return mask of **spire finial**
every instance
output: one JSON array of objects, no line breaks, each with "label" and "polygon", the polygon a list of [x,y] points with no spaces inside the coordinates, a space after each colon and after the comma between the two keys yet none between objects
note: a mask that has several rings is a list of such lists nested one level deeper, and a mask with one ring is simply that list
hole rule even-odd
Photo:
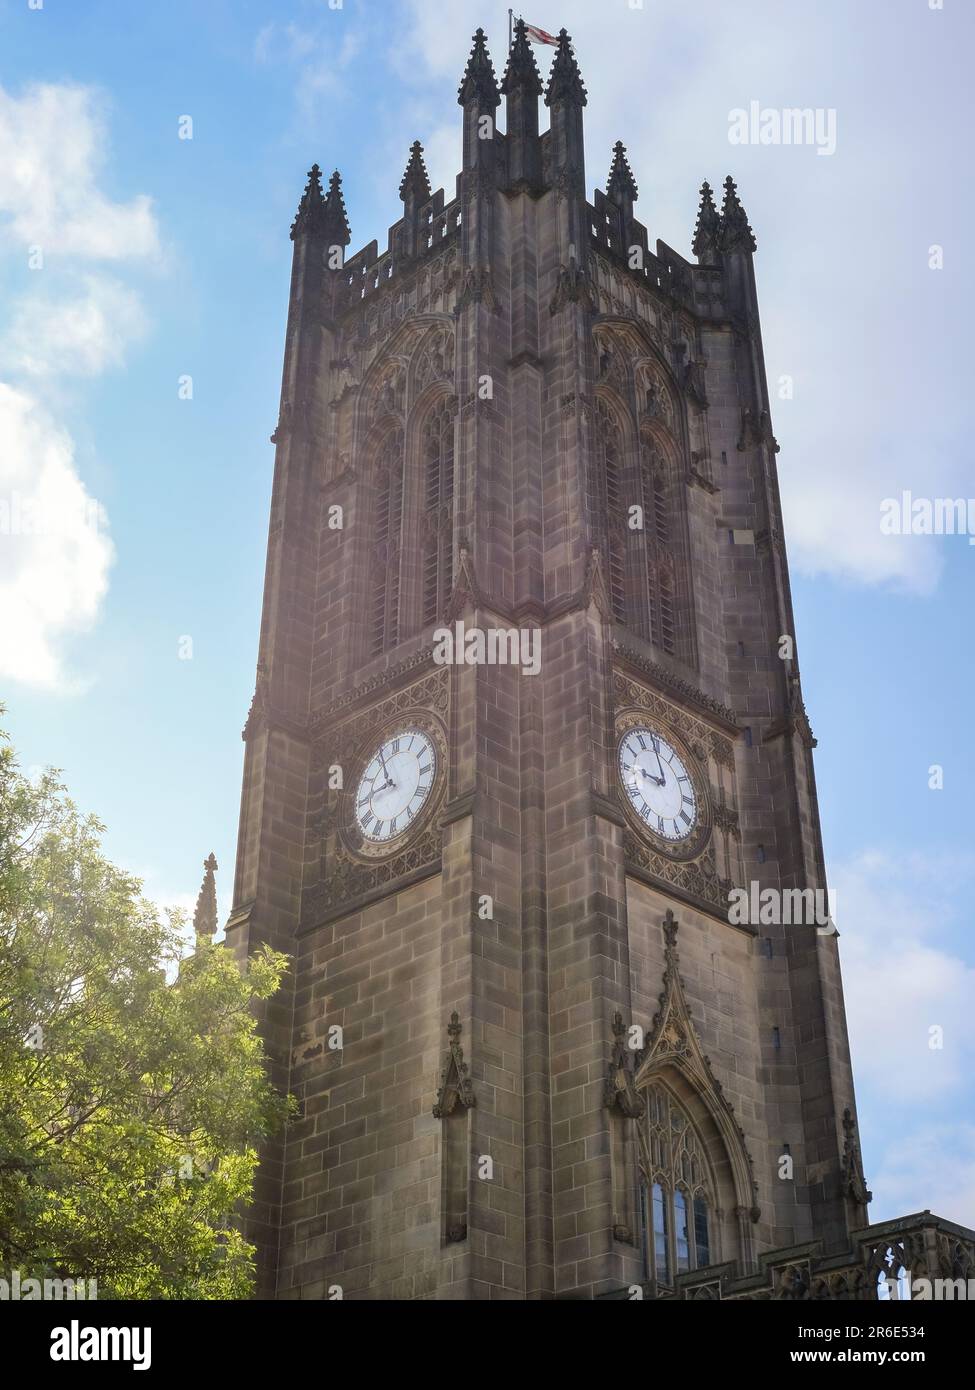
[{"label": "spire finial", "polygon": [[399,189],[400,198],[405,202],[408,196],[413,192],[419,204],[430,198],[432,191],[423,156],[423,147],[419,141],[414,141],[410,150],[410,158]]},{"label": "spire finial", "polygon": [[714,201],[710,184],[705,180],[700,191],[700,203],[692,246],[693,252],[699,259],[717,250],[721,223]]},{"label": "spire finial", "polygon": [[341,186],[341,175],[336,168],[330,177],[324,208],[324,223],[327,234],[332,240],[344,246],[351,242],[351,232]]},{"label": "spire finial", "polygon": [[587,97],[580,71],[571,46],[571,38],[563,27],[559,33],[559,40],[545,96],[545,103],[550,106],[557,100],[566,100],[584,107],[587,103]]},{"label": "spire finial", "polygon": [[293,241],[297,236],[322,231],[325,202],[321,182],[321,169],[316,162],[308,172],[308,181],[300,201],[297,214],[292,225],[290,234]]},{"label": "spire finial", "polygon": [[482,28],[478,28],[474,36],[472,48],[458,94],[458,103],[465,106],[470,100],[475,100],[494,109],[500,104],[500,96],[494,68],[486,46],[486,37]]},{"label": "spire finial", "polygon": [[732,251],[743,249],[754,252],[758,246],[737,193],[737,186],[729,174],[724,183],[724,196],[721,215],[721,250]]},{"label": "spire finial", "polygon": [[626,150],[621,141],[617,141],[613,148],[613,159],[607,183],[606,193],[608,198],[619,205],[627,198],[634,203],[638,197],[638,190],[626,156]]},{"label": "spire finial", "polygon": [[542,93],[543,86],[532,49],[527,34],[527,26],[520,17],[515,24],[514,36],[500,90],[506,95],[521,86],[525,87],[536,97]]},{"label": "spire finial", "polygon": [[218,867],[214,854],[212,852],[204,862],[205,873],[195,908],[193,920],[194,933],[197,937],[204,936],[212,939],[217,930],[217,904],[214,874]]}]

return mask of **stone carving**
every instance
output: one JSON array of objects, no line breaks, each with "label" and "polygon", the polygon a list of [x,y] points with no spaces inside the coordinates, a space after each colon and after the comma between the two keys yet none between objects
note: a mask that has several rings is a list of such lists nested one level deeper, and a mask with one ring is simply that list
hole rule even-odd
[{"label": "stone carving", "polygon": [[638,365],[636,376],[639,411],[641,423],[660,423],[673,433],[675,414],[669,387],[662,374],[647,360]]},{"label": "stone carving", "polygon": [[865,1208],[873,1198],[866,1186],[860,1150],[856,1132],[856,1125],[850,1109],[846,1108],[843,1115],[844,1147],[842,1169],[842,1180],[844,1189],[857,1205]]},{"label": "stone carving", "polygon": [[452,332],[440,326],[432,332],[421,347],[415,367],[413,392],[414,398],[433,382],[453,382],[453,372],[454,339]]},{"label": "stone carving", "polygon": [[560,266],[556,290],[550,305],[550,313],[553,315],[559,312],[569,303],[577,303],[587,310],[592,311],[595,307],[592,291],[588,276],[584,270],[580,268],[574,256],[569,259],[568,267],[564,264]]},{"label": "stone carving", "polygon": [[453,1011],[448,1026],[449,1048],[444,1058],[436,1100],[432,1113],[435,1118],[440,1119],[451,1114],[458,1105],[468,1109],[477,1105],[468,1066],[464,1061],[464,1053],[458,1041],[462,1030],[458,1013]]},{"label": "stone carving", "polygon": [[742,409],[740,434],[736,448],[739,452],[765,445],[774,455],[781,451],[774,436],[769,415],[764,410],[756,414],[749,406]]},{"label": "stone carving", "polygon": [[707,358],[696,358],[690,360],[684,369],[683,382],[683,390],[695,403],[703,409],[707,409],[709,404],[706,389],[706,374]]},{"label": "stone carving", "polygon": [[614,1016],[612,1028],[614,1039],[604,1090],[604,1105],[608,1108],[618,1107],[627,1118],[637,1118],[643,1113],[643,1101],[634,1088],[634,1065],[635,1051],[626,1045],[627,1030],[621,1014],[617,1012]]},{"label": "stone carving", "polygon": [[[675,675],[670,671],[614,639],[613,646],[617,656],[683,700],[718,718],[727,725],[735,726],[738,721],[733,711]],[[638,699],[636,693],[643,688],[629,681],[618,672],[614,678],[614,685],[619,701],[624,695]]]},{"label": "stone carving", "polygon": [[626,400],[628,394],[628,381],[625,360],[620,350],[620,346],[609,333],[597,331],[594,335],[594,343],[596,352],[598,379],[600,383],[610,387]]},{"label": "stone carving", "polygon": [[268,706],[268,683],[266,667],[262,663],[258,663],[256,675],[255,689],[241,736],[243,741],[247,741],[266,725]]},{"label": "stone carving", "polygon": [[719,876],[716,868],[713,841],[693,860],[678,860],[655,850],[645,842],[628,833],[624,837],[624,853],[628,863],[718,911],[722,917],[726,916],[732,881]]},{"label": "stone carving", "polygon": [[464,276],[463,285],[455,306],[455,314],[471,303],[483,303],[494,312],[500,311],[500,303],[495,292],[492,271],[488,268],[470,267]]},{"label": "stone carving", "polygon": [[332,362],[330,366],[335,374],[334,383],[334,393],[329,403],[332,409],[338,408],[347,395],[355,393],[359,388],[359,382],[354,372],[351,358],[345,357]]}]

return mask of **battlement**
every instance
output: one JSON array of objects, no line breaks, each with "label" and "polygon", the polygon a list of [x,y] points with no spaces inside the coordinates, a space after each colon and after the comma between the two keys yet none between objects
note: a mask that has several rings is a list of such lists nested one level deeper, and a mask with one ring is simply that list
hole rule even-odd
[{"label": "battlement", "polygon": [[439,189],[417,212],[417,224],[419,232],[419,250],[412,256],[407,256],[403,248],[406,219],[402,218],[388,229],[387,249],[380,254],[375,239],[346,261],[340,274],[348,287],[348,303],[354,303],[356,299],[364,300],[387,285],[402,268],[415,269],[417,263],[459,241],[462,217],[460,200],[457,196],[445,205],[443,189]]},{"label": "battlement", "polygon": [[[709,183],[704,183],[692,243],[698,266],[660,240],[652,252],[647,227],[633,215],[638,189],[622,142],[616,142],[605,191],[597,188],[588,201],[584,166],[583,110],[588,100],[568,33],[561,31],[543,99],[550,111],[550,129],[539,132],[539,102],[543,89],[525,24],[517,22],[503,80],[498,85],[483,30],[478,29],[457,98],[463,110],[463,165],[449,202],[443,189],[431,192],[420,143],[414,141],[399,191],[405,209],[402,217],[388,228],[385,251],[373,240],[352,255],[328,256],[334,311],[343,312],[380,291],[403,272],[412,271],[439,252],[455,245],[464,263],[481,264],[492,260],[490,218],[476,213],[498,195],[566,198],[569,209],[569,244],[598,253],[647,288],[686,308],[714,307],[723,298],[716,290],[717,276],[699,273],[699,267],[723,268],[727,257],[754,252],[755,240],[731,178],[726,179],[722,211],[715,207]],[[314,166],[291,235],[312,234],[345,248],[351,239],[337,170],[325,196]],[[469,247],[465,241],[464,208],[476,225]],[[505,99],[507,131],[497,130],[496,111]]]}]

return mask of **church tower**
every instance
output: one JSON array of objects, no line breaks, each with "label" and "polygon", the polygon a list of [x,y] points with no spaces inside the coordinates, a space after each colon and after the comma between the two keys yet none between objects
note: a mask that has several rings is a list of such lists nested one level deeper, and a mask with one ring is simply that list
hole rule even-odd
[{"label": "church tower", "polygon": [[622,142],[607,152],[608,183],[589,200],[584,159],[585,83],[564,29],[544,84],[520,21],[500,82],[479,29],[460,88],[463,164],[452,197],[431,189],[420,143],[405,152],[401,213],[382,252],[373,241],[354,255],[340,177],[312,169],[291,233],[294,249],[256,689],[248,724],[230,945],[243,957],[264,941],[293,958],[290,981],[261,1020],[277,1082],[299,1100],[299,1115],[264,1157],[248,1229],[260,1252],[260,1293],[281,1298],[486,1299],[707,1296],[758,1286],[775,1250],[791,1270],[840,1255],[867,1219],[835,932],[813,905],[825,885],[810,732],[801,695],[754,270],[755,238],[731,178],[718,205],[705,182],[690,259],[657,240],[634,215],[639,191]]}]

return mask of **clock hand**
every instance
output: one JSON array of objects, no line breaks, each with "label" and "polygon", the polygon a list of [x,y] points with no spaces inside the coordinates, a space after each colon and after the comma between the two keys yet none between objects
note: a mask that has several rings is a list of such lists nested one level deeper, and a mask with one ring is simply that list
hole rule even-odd
[{"label": "clock hand", "polygon": [[660,786],[664,785],[665,778],[657,778],[638,765],[634,764],[632,768],[633,772],[645,778],[648,778],[656,784]]}]

